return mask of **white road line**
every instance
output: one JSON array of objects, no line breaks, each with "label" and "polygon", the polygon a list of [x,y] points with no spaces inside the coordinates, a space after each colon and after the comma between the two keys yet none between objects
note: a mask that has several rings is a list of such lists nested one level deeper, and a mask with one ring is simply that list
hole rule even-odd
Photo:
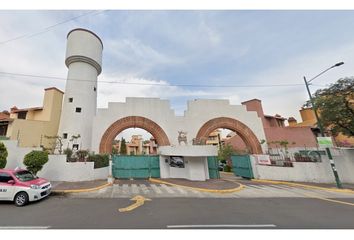
[{"label": "white road line", "polygon": [[138,186],[135,184],[131,184],[132,193],[134,194],[138,194],[139,192]]},{"label": "white road line", "polygon": [[199,191],[192,189],[190,191],[195,194],[199,197],[203,197],[203,193]]},{"label": "white road line", "polygon": [[123,194],[128,194],[129,192],[129,188],[128,184],[123,184],[122,188],[123,192]]},{"label": "white road line", "polygon": [[244,186],[246,186],[247,189],[247,187],[259,189],[264,189],[264,185],[252,185],[248,184]]},{"label": "white road line", "polygon": [[158,194],[162,194],[162,192],[155,184],[151,184],[151,186],[154,192],[156,192]]},{"label": "white road line", "polygon": [[0,229],[48,229],[52,226],[0,226]]},{"label": "white road line", "polygon": [[141,190],[142,190],[144,194],[148,194],[150,191],[145,184],[141,184],[139,185],[140,189]]},{"label": "white road line", "polygon": [[167,192],[171,194],[175,193],[171,188],[164,184],[161,184],[162,189],[166,190]]},{"label": "white road line", "polygon": [[265,228],[276,227],[276,225],[272,224],[259,224],[241,225],[232,225],[227,224],[223,225],[167,225],[167,228]]},{"label": "white road line", "polygon": [[176,187],[175,189],[180,193],[184,195],[187,195],[187,193],[184,189],[180,187]]},{"label": "white road line", "polygon": [[113,185],[112,188],[111,198],[113,198],[118,195],[119,187],[119,185]]}]

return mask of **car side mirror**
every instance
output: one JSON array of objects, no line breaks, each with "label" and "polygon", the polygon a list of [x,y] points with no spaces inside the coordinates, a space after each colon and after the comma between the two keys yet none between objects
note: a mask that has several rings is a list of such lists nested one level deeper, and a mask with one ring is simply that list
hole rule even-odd
[{"label": "car side mirror", "polygon": [[13,184],[11,185],[15,184],[15,181],[14,180],[10,180],[6,183],[11,184]]}]

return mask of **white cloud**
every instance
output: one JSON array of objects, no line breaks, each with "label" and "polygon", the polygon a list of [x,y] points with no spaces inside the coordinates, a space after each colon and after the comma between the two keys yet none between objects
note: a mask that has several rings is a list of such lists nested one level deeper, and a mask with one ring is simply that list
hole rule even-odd
[{"label": "white cloud", "polygon": [[303,103],[309,99],[304,82],[303,77],[306,76],[308,81],[309,80],[324,70],[338,62],[344,61],[345,64],[337,68],[332,69],[319,77],[313,83],[314,85],[310,87],[313,94],[317,89],[326,87],[325,85],[336,82],[340,78],[348,76],[353,76],[354,63],[351,58],[354,54],[354,44],[346,44],[348,45],[335,46],[331,49],[323,49],[316,51],[301,53],[295,58],[284,60],[283,63],[272,68],[256,74],[249,80],[253,84],[300,84],[299,86],[293,87],[256,88],[251,92],[242,93],[242,101],[252,98],[258,98],[262,101],[264,110],[267,114],[274,115],[277,113],[285,117],[293,116],[299,120],[301,119],[299,112]]}]

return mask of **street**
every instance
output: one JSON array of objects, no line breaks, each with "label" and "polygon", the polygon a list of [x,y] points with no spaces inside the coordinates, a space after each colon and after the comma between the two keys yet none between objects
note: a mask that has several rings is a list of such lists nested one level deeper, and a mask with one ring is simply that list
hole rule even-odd
[{"label": "street", "polygon": [[[320,199],[302,198],[170,198],[156,198],[129,212],[119,212],[118,209],[128,206],[133,202],[128,198],[91,199],[71,198],[60,196],[52,196],[48,198],[21,208],[16,207],[10,202],[0,202],[0,225],[2,229],[24,228],[39,229],[171,229],[205,228],[210,229],[216,228],[227,229],[299,229],[354,229],[354,206],[334,202],[324,201]],[[335,199],[335,200],[354,204],[354,198]]]}]

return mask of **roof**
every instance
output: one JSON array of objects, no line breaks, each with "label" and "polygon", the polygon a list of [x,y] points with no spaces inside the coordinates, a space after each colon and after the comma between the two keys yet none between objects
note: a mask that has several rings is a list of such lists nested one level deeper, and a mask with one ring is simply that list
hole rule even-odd
[{"label": "roof", "polygon": [[55,87],[51,87],[44,89],[46,91],[51,90],[55,90],[63,94],[65,93],[59,89]]},{"label": "roof", "polygon": [[279,115],[272,116],[270,115],[264,115],[264,117],[269,118],[274,118],[282,120],[286,120],[286,118],[282,117]]},{"label": "roof", "polygon": [[9,115],[8,115],[4,113],[0,112],[0,120],[1,120],[9,118]]},{"label": "roof", "polygon": [[30,108],[17,109],[13,109],[12,108],[11,113],[16,113],[26,111],[34,111],[43,110],[43,107],[34,107]]},{"label": "roof", "polygon": [[242,104],[253,101],[257,101],[261,102],[261,100],[255,98],[250,100],[248,100],[240,103]]},{"label": "roof", "polygon": [[314,127],[317,127],[317,121],[314,119],[310,119],[312,120],[303,121],[305,122],[298,123],[294,126],[298,127],[297,126],[299,127],[304,126]]}]

